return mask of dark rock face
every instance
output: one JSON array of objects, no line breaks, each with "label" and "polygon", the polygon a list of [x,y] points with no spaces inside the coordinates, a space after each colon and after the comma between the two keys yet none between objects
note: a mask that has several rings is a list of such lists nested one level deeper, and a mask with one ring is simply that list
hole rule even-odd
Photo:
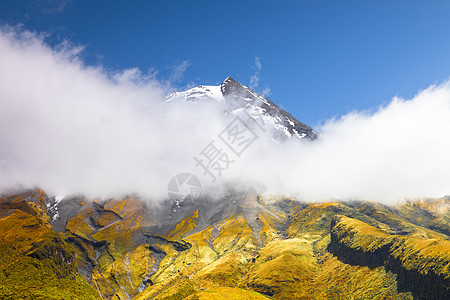
[{"label": "dark rock face", "polygon": [[154,252],[160,254],[164,254],[164,252],[150,245],[156,244],[154,243],[170,244],[175,250],[180,252],[183,251],[187,250],[191,248],[191,244],[187,242],[182,240],[180,241],[172,241],[160,236],[155,235],[147,233],[144,233],[144,235],[147,239],[146,241]]},{"label": "dark rock face", "polygon": [[64,232],[67,221],[79,212],[82,208],[82,202],[87,200],[83,196],[71,196],[63,199],[61,202],[57,203],[54,198],[49,198],[47,205],[47,209],[52,221],[52,228],[57,232]]},{"label": "dark rock face", "polygon": [[225,79],[221,85],[221,91],[224,97],[235,106],[231,108],[246,107],[247,105],[260,106],[265,114],[277,118],[286,129],[293,136],[303,136],[310,140],[315,140],[318,136],[317,132],[307,125],[299,121],[294,117],[271,101],[247,87],[242,85],[231,77]]}]

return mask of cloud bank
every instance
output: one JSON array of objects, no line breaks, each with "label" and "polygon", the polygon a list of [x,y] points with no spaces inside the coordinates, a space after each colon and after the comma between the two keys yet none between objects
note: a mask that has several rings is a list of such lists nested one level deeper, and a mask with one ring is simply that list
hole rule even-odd
[{"label": "cloud bank", "polygon": [[[109,72],[99,67],[86,66],[79,58],[80,48],[69,47],[66,43],[54,50],[44,44],[43,38],[29,32],[3,28],[0,37],[0,189],[38,186],[54,194],[82,193],[92,196],[127,193],[137,193],[147,197],[161,197],[167,193],[167,183],[170,177],[191,164],[192,154],[184,150],[187,145],[197,144],[212,132],[217,132],[222,126],[220,117],[215,116],[216,109],[206,105],[178,105],[169,109],[159,101],[170,89],[166,86],[136,69],[130,69],[119,72]],[[198,122],[210,125],[198,127]]]},{"label": "cloud bank", "polygon": [[[429,197],[441,197],[450,193],[450,82],[436,86],[432,86],[418,93],[413,99],[407,100],[394,98],[390,104],[373,112],[354,112],[334,120],[330,120],[318,130],[321,134],[320,139],[312,143],[302,144],[290,142],[277,149],[261,141],[260,145],[251,156],[271,163],[273,167],[269,168],[264,164],[250,163],[244,170],[253,167],[255,182],[265,182],[267,189],[278,192],[290,193],[303,199],[322,200],[333,198],[348,200],[354,199],[378,201],[386,203],[392,203],[406,198]],[[271,160],[268,154],[277,154],[278,160]],[[269,178],[257,174],[270,174]]]},{"label": "cloud bank", "polygon": [[390,104],[373,112],[354,112],[337,119],[327,121],[319,130],[321,138],[313,143],[293,141],[277,144],[269,137],[261,136],[229,169],[217,183],[210,183],[195,166],[194,157],[230,123],[230,116],[224,116],[223,107],[211,102],[165,104],[159,100],[171,90],[169,86],[136,69],[113,72],[84,64],[79,55],[83,49],[63,44],[55,49],[46,45],[43,38],[32,33],[2,27],[0,35],[0,189],[38,186],[53,194],[83,193],[89,196],[118,195],[125,193],[136,193],[152,199],[167,198],[167,185],[172,176],[181,172],[196,172],[206,188],[213,189],[224,183],[228,183],[295,196],[307,201],[328,200],[332,198],[373,200],[387,203],[410,197],[439,197],[450,193],[450,84],[446,83],[428,88],[409,100],[394,98]]}]

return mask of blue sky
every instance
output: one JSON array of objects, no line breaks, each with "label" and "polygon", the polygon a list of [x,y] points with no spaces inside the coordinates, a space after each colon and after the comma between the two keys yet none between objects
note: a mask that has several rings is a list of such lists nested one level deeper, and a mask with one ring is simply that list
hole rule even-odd
[{"label": "blue sky", "polygon": [[315,127],[333,116],[340,116],[352,110],[368,110],[387,104],[393,96],[411,98],[421,89],[448,80],[450,72],[450,1],[195,1],[59,1],[45,0],[37,1],[5,0],[0,2],[0,24],[5,25],[22,25],[25,29],[48,34],[47,41],[54,46],[66,39],[77,45],[84,45],[83,58],[87,64],[103,66],[107,69],[116,70],[137,67],[144,72],[157,72],[160,80],[171,80],[179,88],[202,84],[218,84],[229,75],[248,86],[257,69],[255,59],[261,63],[256,91],[270,90],[269,98],[303,122]]}]

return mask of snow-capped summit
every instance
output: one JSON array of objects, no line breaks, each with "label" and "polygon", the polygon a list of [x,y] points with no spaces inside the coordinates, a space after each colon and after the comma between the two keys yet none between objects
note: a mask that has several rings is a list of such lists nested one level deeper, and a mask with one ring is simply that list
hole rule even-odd
[{"label": "snow-capped summit", "polygon": [[245,113],[252,118],[270,128],[274,129],[275,133],[275,138],[283,140],[287,138],[294,137],[301,139],[315,140],[319,134],[310,127],[299,121],[294,117],[271,101],[246,86],[242,85],[231,77],[227,77],[219,86],[205,86],[201,85],[183,92],[174,92],[162,100],[167,104],[173,101],[178,101],[195,102],[201,100],[214,100],[220,103],[224,103],[227,111],[233,114],[238,115]]},{"label": "snow-capped summit", "polygon": [[207,86],[202,85],[195,87],[183,92],[175,92],[164,98],[163,101],[167,102],[171,102],[175,100],[184,100],[188,102],[203,100],[213,99],[219,102],[223,101],[224,99],[223,95],[221,91],[221,86]]}]

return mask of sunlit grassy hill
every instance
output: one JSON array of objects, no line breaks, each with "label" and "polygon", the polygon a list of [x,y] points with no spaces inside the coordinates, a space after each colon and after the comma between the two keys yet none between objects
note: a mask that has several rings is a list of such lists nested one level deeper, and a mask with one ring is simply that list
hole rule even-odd
[{"label": "sunlit grassy hill", "polygon": [[45,203],[48,196],[40,190],[36,190],[14,195],[0,197],[0,299],[100,299],[94,288],[80,275],[77,269],[76,250],[71,244],[64,241],[63,237],[52,230],[49,217],[47,213]]},{"label": "sunlit grassy hill", "polygon": [[0,299],[316,299],[450,299],[450,281],[449,198],[417,200],[393,207],[367,202],[302,203],[294,199],[264,194],[244,193],[231,193],[222,199],[214,200],[206,197],[178,206],[168,202],[156,204],[131,196],[103,201],[86,199],[82,197],[66,197],[57,205],[40,189],[1,196],[0,201]]}]

